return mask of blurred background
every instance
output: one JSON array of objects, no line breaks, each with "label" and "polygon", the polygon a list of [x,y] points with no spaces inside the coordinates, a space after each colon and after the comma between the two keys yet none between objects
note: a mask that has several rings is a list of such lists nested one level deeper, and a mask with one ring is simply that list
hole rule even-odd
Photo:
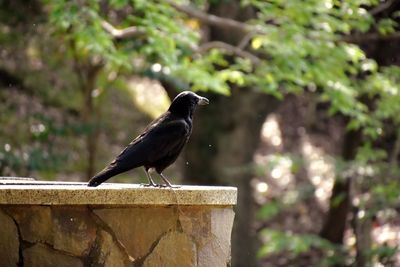
[{"label": "blurred background", "polygon": [[[182,90],[193,90],[210,99],[211,105],[197,109],[193,135],[179,160],[165,172],[175,184],[227,185],[239,187],[239,194],[232,248],[232,267],[273,266],[350,266],[365,267],[400,266],[400,182],[399,178],[400,126],[400,1],[392,0],[192,0],[76,0],[0,0],[0,176],[27,176],[42,180],[86,181],[117,155],[149,122],[167,109],[172,98]],[[141,169],[112,178],[111,182],[137,183],[147,181]]]}]

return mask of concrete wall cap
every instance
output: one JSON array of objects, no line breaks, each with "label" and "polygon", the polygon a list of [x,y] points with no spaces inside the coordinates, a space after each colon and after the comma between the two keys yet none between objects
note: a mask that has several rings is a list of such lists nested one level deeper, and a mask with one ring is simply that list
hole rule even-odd
[{"label": "concrete wall cap", "polygon": [[135,184],[113,183],[105,183],[95,188],[91,187],[87,187],[87,183],[71,182],[53,182],[37,181],[29,179],[2,179],[0,176],[0,204],[14,205],[12,204],[24,205],[129,205],[145,206],[158,205],[164,206],[169,205],[233,206],[237,204],[237,188],[224,186],[182,186],[178,188],[156,188]]}]

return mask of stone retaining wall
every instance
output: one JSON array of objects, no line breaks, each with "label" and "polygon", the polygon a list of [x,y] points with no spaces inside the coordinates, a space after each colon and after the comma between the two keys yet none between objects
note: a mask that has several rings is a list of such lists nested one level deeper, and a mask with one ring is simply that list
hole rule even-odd
[{"label": "stone retaining wall", "polygon": [[[121,266],[170,267],[224,267],[230,265],[230,242],[234,216],[232,207],[236,199],[236,190],[230,188],[214,190],[216,195],[208,199],[202,199],[201,206],[189,201],[180,204],[158,205],[159,199],[145,205],[132,204],[140,199],[140,195],[150,191],[157,196],[157,190],[164,191],[169,189],[123,188],[132,197],[125,201],[131,204],[117,203],[110,198],[102,203],[92,204],[93,200],[82,200],[82,205],[68,204],[68,199],[63,200],[57,197],[57,191],[50,184],[47,190],[44,185],[40,188],[34,185],[23,185],[30,190],[23,190],[26,203],[18,202],[10,191],[21,185],[0,185],[0,258],[1,266],[24,266],[35,267],[54,266],[58,267],[85,266],[105,266],[116,267]],[[34,194],[36,188],[36,194],[46,194],[44,190],[55,199],[56,204],[29,204],[29,196]],[[183,199],[195,191],[200,192],[193,187],[186,187],[175,190],[173,194]],[[95,194],[96,190],[77,185],[70,192],[82,190]],[[107,185],[97,192],[107,194]],[[119,189],[109,185],[114,193]],[[218,194],[220,195],[223,203],[218,203]],[[198,187],[202,190],[207,191],[207,187]],[[19,204],[12,204],[12,198]],[[231,197],[225,198],[229,192]],[[34,203],[41,202],[36,199]]]}]

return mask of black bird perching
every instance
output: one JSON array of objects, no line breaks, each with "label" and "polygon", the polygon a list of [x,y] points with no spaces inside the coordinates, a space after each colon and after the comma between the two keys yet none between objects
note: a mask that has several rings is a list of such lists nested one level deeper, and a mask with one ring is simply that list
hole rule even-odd
[{"label": "black bird perching", "polygon": [[175,97],[167,111],[147,126],[142,134],[135,138],[109,165],[96,175],[89,181],[88,186],[95,187],[99,185],[108,179],[116,175],[138,167],[143,166],[149,181],[149,186],[158,186],[153,180],[151,176],[151,172],[157,172],[165,183],[165,186],[173,187],[162,172],[176,160],[191,135],[193,115],[197,105],[207,105],[209,100],[194,93],[189,91],[184,91]]}]

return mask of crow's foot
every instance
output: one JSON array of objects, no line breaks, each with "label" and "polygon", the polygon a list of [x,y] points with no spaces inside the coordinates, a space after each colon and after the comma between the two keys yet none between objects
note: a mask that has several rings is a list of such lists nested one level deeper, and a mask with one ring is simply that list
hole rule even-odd
[{"label": "crow's foot", "polygon": [[145,184],[147,183],[141,183],[140,186],[147,187],[159,187],[160,185],[159,184],[151,183]]}]

